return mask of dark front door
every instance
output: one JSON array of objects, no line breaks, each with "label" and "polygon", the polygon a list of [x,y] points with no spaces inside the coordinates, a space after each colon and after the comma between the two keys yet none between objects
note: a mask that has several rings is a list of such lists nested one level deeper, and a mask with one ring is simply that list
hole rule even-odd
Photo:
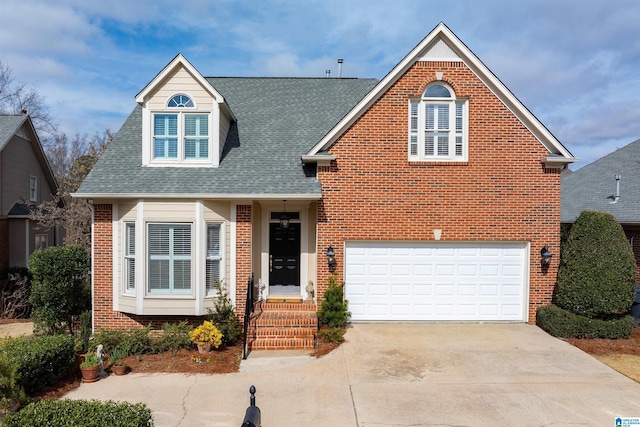
[{"label": "dark front door", "polygon": [[269,278],[269,282],[270,286],[300,286],[300,223],[290,223],[288,228],[284,229],[277,223],[270,223],[270,232],[269,267],[270,271]]}]

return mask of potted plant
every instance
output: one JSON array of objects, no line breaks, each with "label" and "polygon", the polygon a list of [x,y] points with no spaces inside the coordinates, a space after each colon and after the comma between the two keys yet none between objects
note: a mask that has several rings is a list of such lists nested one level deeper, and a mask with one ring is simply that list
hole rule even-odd
[{"label": "potted plant", "polygon": [[120,347],[116,347],[111,354],[109,359],[109,363],[111,367],[112,372],[116,375],[126,375],[128,368],[124,359],[128,356],[128,351]]},{"label": "potted plant", "polygon": [[222,342],[222,335],[212,322],[205,320],[202,325],[199,326],[190,332],[190,336],[191,342],[196,344],[200,353],[206,353],[210,352],[212,348],[218,348]]},{"label": "potted plant", "polygon": [[84,355],[84,360],[81,362],[80,367],[82,374],[83,382],[93,382],[98,380],[99,366],[100,360],[95,352],[89,352]]}]

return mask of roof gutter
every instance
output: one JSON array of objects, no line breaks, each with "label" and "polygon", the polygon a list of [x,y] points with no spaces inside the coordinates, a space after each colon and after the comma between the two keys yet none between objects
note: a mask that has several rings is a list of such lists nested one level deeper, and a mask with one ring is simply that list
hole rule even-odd
[{"label": "roof gutter", "polygon": [[331,162],[337,158],[335,155],[329,154],[318,154],[314,155],[305,155],[301,156],[302,165],[303,164],[317,163],[318,166],[330,166]]},{"label": "roof gutter", "polygon": [[78,192],[70,194],[74,198],[99,199],[205,199],[228,200],[320,200],[323,195],[319,193],[303,194],[292,194],[288,193],[278,194],[251,194],[239,193],[235,194],[221,193],[91,193],[89,192],[85,193]]}]

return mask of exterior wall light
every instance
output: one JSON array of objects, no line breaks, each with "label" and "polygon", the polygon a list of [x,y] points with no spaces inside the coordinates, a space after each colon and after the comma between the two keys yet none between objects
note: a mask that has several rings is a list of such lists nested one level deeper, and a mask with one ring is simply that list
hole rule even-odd
[{"label": "exterior wall light", "polygon": [[541,258],[541,265],[546,266],[550,265],[553,254],[548,250],[548,246],[545,245],[541,250],[540,252]]},{"label": "exterior wall light", "polygon": [[336,264],[335,253],[333,247],[330,245],[327,249],[326,253],[328,265],[330,269],[334,269]]},{"label": "exterior wall light", "polygon": [[288,229],[290,220],[286,212],[286,200],[283,200],[283,212],[279,220],[280,221],[280,225],[282,229]]}]

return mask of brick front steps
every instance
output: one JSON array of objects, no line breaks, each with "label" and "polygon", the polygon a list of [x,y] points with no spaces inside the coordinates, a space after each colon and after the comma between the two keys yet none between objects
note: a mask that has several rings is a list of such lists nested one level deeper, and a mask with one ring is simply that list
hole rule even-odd
[{"label": "brick front steps", "polygon": [[250,350],[280,350],[303,349],[313,349],[315,344],[315,337],[317,330],[316,304],[312,302],[272,302],[268,300],[256,303],[248,334],[248,346]]}]

